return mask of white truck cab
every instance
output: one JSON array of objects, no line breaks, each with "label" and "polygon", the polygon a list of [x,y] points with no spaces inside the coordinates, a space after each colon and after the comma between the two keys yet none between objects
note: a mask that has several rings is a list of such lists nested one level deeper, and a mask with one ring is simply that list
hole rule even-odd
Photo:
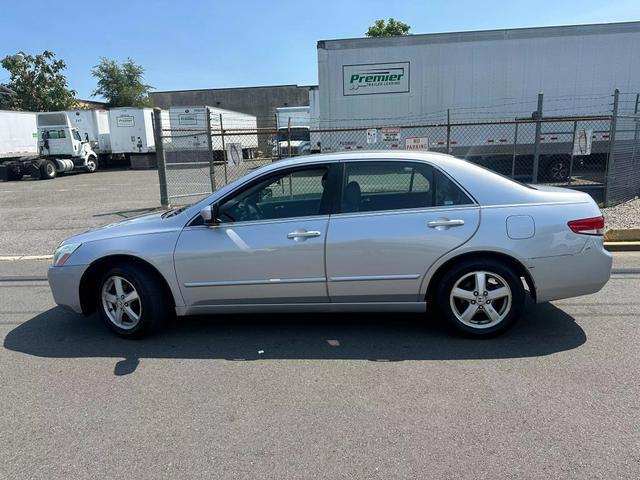
[{"label": "white truck cab", "polygon": [[276,144],[273,148],[272,155],[274,157],[278,156],[285,157],[311,154],[310,130],[309,126],[293,126],[291,127],[282,127],[278,128]]},{"label": "white truck cab", "polygon": [[53,178],[59,173],[67,172],[75,170],[83,170],[92,174],[97,168],[97,155],[93,150],[88,140],[83,140],[78,129],[72,126],[65,112],[45,112],[37,114],[38,142],[38,148],[40,155],[38,167],[41,179]]}]

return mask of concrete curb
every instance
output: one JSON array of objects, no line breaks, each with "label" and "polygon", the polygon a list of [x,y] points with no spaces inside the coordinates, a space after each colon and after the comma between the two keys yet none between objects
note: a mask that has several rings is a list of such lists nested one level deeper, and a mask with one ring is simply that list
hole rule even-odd
[{"label": "concrete curb", "polygon": [[606,242],[636,242],[640,241],[640,228],[636,228],[632,229],[615,229],[607,230],[604,237]]}]

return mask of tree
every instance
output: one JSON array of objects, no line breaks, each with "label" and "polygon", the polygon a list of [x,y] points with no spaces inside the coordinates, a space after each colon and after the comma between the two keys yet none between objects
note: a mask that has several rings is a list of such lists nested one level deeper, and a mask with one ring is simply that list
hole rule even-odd
[{"label": "tree", "polygon": [[385,25],[385,19],[376,20],[373,25],[368,28],[366,35],[369,37],[384,37],[408,35],[411,28],[411,26],[405,23],[398,21],[393,18],[389,18]]},{"label": "tree", "polygon": [[24,54],[7,56],[0,63],[10,74],[10,81],[5,86],[15,92],[15,95],[0,95],[0,109],[38,111],[51,111],[71,109],[75,106],[75,91],[68,88],[67,79],[63,72],[66,68],[65,62],[56,58],[53,52],[46,50],[41,54],[35,56]]},{"label": "tree", "polygon": [[144,68],[136,64],[130,57],[123,64],[119,64],[114,60],[105,58],[101,58],[100,62],[92,70],[92,74],[97,80],[97,86],[92,95],[95,96],[101,96],[106,99],[109,107],[143,107],[152,105],[149,96],[149,90],[154,87],[144,83]]}]

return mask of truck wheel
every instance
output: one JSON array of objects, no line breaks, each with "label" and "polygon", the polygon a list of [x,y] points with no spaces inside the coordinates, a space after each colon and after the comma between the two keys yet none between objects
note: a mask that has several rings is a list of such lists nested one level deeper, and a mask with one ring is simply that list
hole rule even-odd
[{"label": "truck wheel", "polygon": [[86,173],[92,173],[96,171],[98,167],[98,163],[96,158],[92,156],[90,156],[87,160],[85,168]]},{"label": "truck wheel", "polygon": [[24,175],[19,165],[9,165],[7,168],[7,178],[9,181],[13,181],[22,179],[23,175]]},{"label": "truck wheel", "polygon": [[54,162],[50,160],[46,160],[40,165],[39,169],[40,175],[40,179],[46,180],[55,178],[57,174],[56,168]]}]

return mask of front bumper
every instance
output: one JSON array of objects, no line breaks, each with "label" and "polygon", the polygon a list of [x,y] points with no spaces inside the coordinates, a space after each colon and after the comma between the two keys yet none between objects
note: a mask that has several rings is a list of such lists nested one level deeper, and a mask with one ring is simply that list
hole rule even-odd
[{"label": "front bumper", "polygon": [[592,237],[586,243],[583,249],[578,254],[529,259],[530,273],[535,284],[536,292],[536,299],[538,303],[590,294],[597,292],[607,283],[611,275],[612,255],[604,249],[602,237]]},{"label": "front bumper", "polygon": [[86,265],[80,265],[78,266],[64,266],[58,267],[50,266],[48,272],[48,281],[55,301],[59,306],[78,313],[82,313],[79,291],[79,287],[82,276],[87,267]]}]

